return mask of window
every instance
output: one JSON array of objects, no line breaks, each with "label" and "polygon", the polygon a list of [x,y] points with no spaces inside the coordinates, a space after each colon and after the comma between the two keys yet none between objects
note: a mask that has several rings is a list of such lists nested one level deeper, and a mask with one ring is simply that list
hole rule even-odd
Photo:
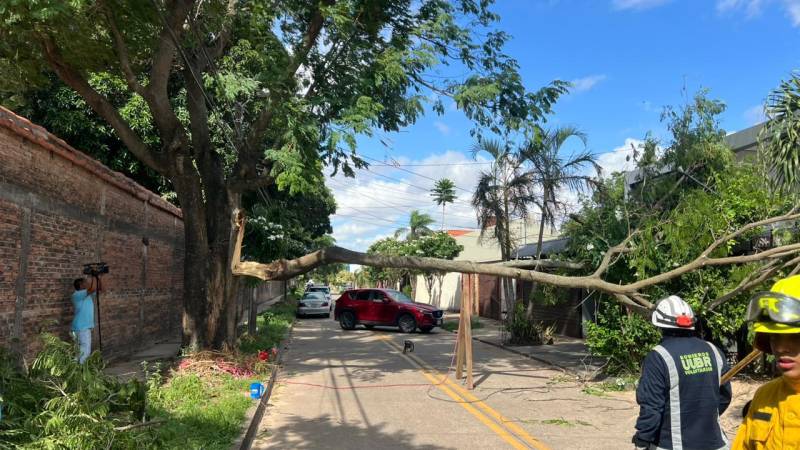
[{"label": "window", "polygon": [[391,295],[394,300],[401,303],[413,303],[413,300],[403,293],[399,291],[395,290],[388,290],[387,292]]},{"label": "window", "polygon": [[382,301],[386,299],[387,298],[384,292],[375,290],[377,291],[372,291],[372,300],[377,301]]},{"label": "window", "polygon": [[363,291],[358,291],[358,292],[355,296],[355,300],[365,301],[369,300],[371,291],[367,290],[361,290]]}]

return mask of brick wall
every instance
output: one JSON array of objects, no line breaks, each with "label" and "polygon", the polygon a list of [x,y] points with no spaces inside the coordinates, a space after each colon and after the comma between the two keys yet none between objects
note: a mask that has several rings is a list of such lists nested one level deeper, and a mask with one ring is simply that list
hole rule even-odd
[{"label": "brick wall", "polygon": [[[105,291],[101,293],[99,321],[102,333],[103,353],[108,358],[122,357],[153,342],[180,336],[183,269],[183,232],[180,210],[128,179],[74,149],[42,128],[0,107],[0,346],[13,346],[31,356],[38,348],[36,337],[41,331],[49,331],[67,339],[73,310],[70,300],[73,279],[80,276],[82,264],[103,260],[110,265],[110,274],[104,278]],[[95,328],[95,349],[98,336]]]}]

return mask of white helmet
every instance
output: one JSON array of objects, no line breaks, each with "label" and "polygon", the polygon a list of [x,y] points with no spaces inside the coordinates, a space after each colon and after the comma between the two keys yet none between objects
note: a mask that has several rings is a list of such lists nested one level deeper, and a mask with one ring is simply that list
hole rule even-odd
[{"label": "white helmet", "polygon": [[681,298],[675,295],[671,295],[659,301],[652,315],[651,322],[657,327],[661,328],[694,330],[695,320],[694,313],[690,305]]}]

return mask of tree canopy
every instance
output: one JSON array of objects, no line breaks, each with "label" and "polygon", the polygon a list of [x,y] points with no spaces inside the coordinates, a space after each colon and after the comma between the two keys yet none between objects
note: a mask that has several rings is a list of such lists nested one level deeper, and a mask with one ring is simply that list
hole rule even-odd
[{"label": "tree canopy", "polygon": [[293,195],[311,191],[322,183],[321,167],[326,165],[352,176],[352,167],[365,164],[356,155],[356,136],[398,130],[414,122],[429,109],[443,114],[445,101],[452,101],[474,124],[472,132],[479,140],[487,133],[501,134],[525,129],[545,117],[560,94],[566,91],[567,83],[556,81],[532,92],[525,89],[516,61],[502,51],[509,36],[495,27],[497,17],[486,0],[390,0],[378,3],[355,0],[281,1],[191,0],[42,0],[6,2],[0,5],[0,90],[6,97],[47,85],[55,75],[99,116],[127,148],[149,170],[168,179],[183,212],[186,250],[184,278],[184,337],[186,345],[219,347],[235,338],[235,292],[238,284],[231,275],[232,212],[242,206],[242,194],[272,185]]}]

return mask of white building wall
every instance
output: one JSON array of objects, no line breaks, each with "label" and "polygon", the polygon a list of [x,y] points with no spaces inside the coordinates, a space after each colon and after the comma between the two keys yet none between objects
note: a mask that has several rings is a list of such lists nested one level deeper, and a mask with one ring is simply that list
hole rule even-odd
[{"label": "white building wall", "polygon": [[430,304],[444,310],[451,311],[459,311],[461,298],[461,273],[448,273],[443,276],[438,277],[434,275],[430,292],[424,276],[418,275],[416,279],[415,302]]}]

